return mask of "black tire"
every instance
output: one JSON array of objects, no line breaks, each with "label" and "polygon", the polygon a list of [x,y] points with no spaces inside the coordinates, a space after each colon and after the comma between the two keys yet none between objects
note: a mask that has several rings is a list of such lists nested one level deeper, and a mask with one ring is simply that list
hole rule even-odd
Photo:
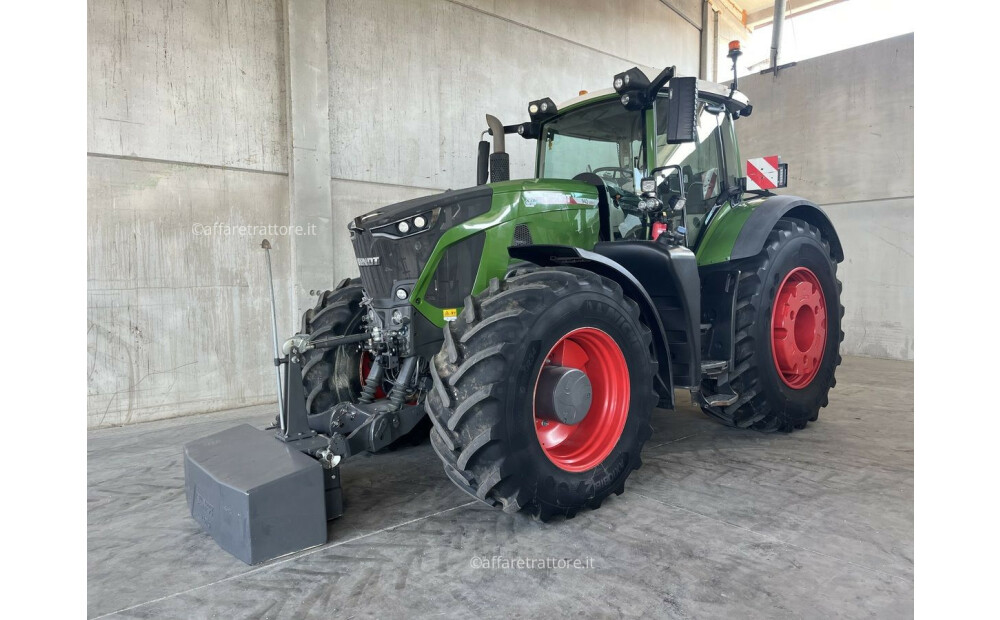
[{"label": "black tire", "polygon": [[[356,345],[329,349],[307,351],[303,356],[303,380],[306,396],[307,414],[319,413],[340,402],[355,402],[360,393],[363,380],[360,376],[360,351]],[[364,311],[361,305],[362,289],[359,279],[345,280],[333,290],[326,291],[321,294],[315,307],[308,310],[303,314],[301,331],[316,338],[323,338],[353,334],[361,330]]]},{"label": "black tire", "polygon": [[[467,298],[459,318],[445,327],[445,343],[430,365],[433,385],[426,398],[426,409],[434,425],[430,440],[452,482],[474,497],[509,514],[523,509],[542,521],[559,514],[572,518],[582,507],[596,508],[613,492],[621,494],[629,474],[641,465],[640,450],[651,433],[650,416],[657,400],[652,381],[657,368],[649,329],[641,322],[637,304],[623,295],[618,283],[577,268],[544,268],[510,277],[504,281],[494,279],[482,294]],[[535,383],[546,355],[557,341],[579,327],[594,327],[614,339],[626,362],[630,388],[628,410],[622,433],[609,454],[596,467],[575,473],[559,467],[545,455],[536,433],[533,406]]]},{"label": "black tire", "polygon": [[[355,344],[331,349],[307,351],[303,356],[303,380],[306,396],[307,414],[319,413],[340,402],[356,402],[360,395],[365,378],[361,376],[361,351]],[[357,333],[363,328],[364,311],[361,302],[363,293],[360,279],[349,280],[345,279],[335,289],[322,292],[315,307],[306,311],[302,318],[302,331],[318,339]],[[407,445],[418,445],[428,438],[431,424],[425,417],[415,427],[388,446],[391,451]],[[385,391],[390,386],[382,386]]]},{"label": "black tire", "polygon": [[[830,246],[816,227],[798,219],[780,219],[769,235],[762,253],[741,266],[737,295],[735,366],[730,376],[731,386],[739,398],[733,405],[726,407],[703,407],[703,411],[727,425],[765,432],[788,432],[805,427],[807,423],[818,418],[820,408],[827,406],[829,390],[836,385],[835,372],[841,361],[839,346],[844,336],[841,325],[844,309],[840,302],[841,284],[836,275],[837,265],[831,254]],[[775,365],[772,351],[771,324],[772,312],[779,287],[789,273],[799,267],[806,267],[815,275],[821,286],[826,303],[826,341],[819,367],[811,381],[803,387],[794,390],[783,381]],[[715,392],[714,380],[705,380],[702,387],[707,392]]]}]

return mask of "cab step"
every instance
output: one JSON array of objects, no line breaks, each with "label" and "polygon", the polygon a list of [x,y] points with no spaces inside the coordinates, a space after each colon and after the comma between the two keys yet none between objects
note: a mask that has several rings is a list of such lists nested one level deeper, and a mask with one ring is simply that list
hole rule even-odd
[{"label": "cab step", "polygon": [[704,360],[701,365],[702,374],[712,377],[718,376],[728,369],[728,361],[724,360]]},{"label": "cab step", "polygon": [[713,394],[704,396],[706,402],[708,406],[719,407],[726,407],[735,403],[738,399],[738,394],[731,394],[723,393],[721,394]]}]

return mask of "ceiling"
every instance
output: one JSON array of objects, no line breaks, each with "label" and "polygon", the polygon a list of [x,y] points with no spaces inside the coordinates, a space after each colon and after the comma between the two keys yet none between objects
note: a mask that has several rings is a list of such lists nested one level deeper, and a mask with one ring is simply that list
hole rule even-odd
[{"label": "ceiling", "polygon": [[[747,13],[747,27],[754,28],[769,24],[773,21],[774,0],[716,0],[734,7],[741,9]],[[786,17],[789,17],[818,9],[830,5],[845,1],[846,0],[786,0]]]}]

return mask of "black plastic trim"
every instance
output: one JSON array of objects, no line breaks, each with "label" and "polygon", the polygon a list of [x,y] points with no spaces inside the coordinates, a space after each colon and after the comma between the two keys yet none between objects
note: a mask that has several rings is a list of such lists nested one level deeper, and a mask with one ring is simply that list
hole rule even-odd
[{"label": "black plastic trim", "polygon": [[700,278],[695,254],[686,247],[668,244],[662,241],[637,241],[598,243],[593,251],[614,261],[626,269],[641,283],[649,296],[664,327],[673,365],[672,375],[675,385],[688,388],[699,386],[701,378],[701,307]]},{"label": "black plastic trim", "polygon": [[734,244],[730,260],[738,260],[755,256],[761,252],[771,231],[777,221],[783,217],[790,217],[802,220],[817,227],[825,239],[830,243],[831,255],[836,262],[842,262],[844,258],[842,245],[830,219],[821,208],[806,199],[789,195],[776,195],[767,199],[755,209],[744,224]]},{"label": "black plastic trim", "polygon": [[610,221],[610,207],[609,192],[604,179],[595,173],[589,172],[585,172],[575,175],[573,180],[581,181],[593,185],[598,191],[599,231],[599,240],[604,241],[608,241],[612,240],[612,235]]},{"label": "black plastic trim", "polygon": [[410,326],[412,337],[414,354],[424,359],[430,360],[436,353],[440,351],[443,341],[443,330],[430,322],[420,311],[414,311],[411,316],[412,322]]}]

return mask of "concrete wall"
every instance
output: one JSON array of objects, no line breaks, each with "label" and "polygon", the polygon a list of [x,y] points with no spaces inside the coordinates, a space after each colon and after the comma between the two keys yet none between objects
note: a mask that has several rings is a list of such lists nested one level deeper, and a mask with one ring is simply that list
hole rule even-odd
[{"label": "concrete wall", "polygon": [[[268,371],[269,353],[261,336],[269,331],[260,235],[241,236],[212,230],[213,224],[266,226],[288,224],[288,196],[284,49],[281,1],[162,3],[137,0],[89,0],[88,13],[88,426],[107,426],[274,400],[273,382]],[[275,254],[277,287],[289,288],[288,257],[279,251]]]},{"label": "concrete wall", "polygon": [[840,277],[844,284],[843,301],[846,307],[844,353],[907,360],[914,356],[913,327],[913,35],[910,34],[803,61],[774,75],[755,75],[740,79],[740,86],[754,105],[753,115],[737,123],[743,156],[779,154],[789,165],[789,187],[783,191],[812,199],[822,205],[838,229],[847,259],[840,267]]},{"label": "concrete wall", "polygon": [[[328,6],[329,33],[331,165],[336,278],[358,275],[344,224],[374,206],[370,200],[358,199],[370,190],[388,202],[475,184],[476,145],[489,112],[508,124],[527,120],[527,101],[548,96],[558,103],[576,96],[579,91],[609,88],[613,74],[637,65],[652,73],[674,63],[684,75],[698,74],[700,33],[687,19],[700,21],[700,2],[679,2],[677,11],[658,0],[588,0],[572,3],[529,0],[412,0],[408,2],[332,0]],[[535,143],[508,137],[512,178],[532,177]],[[357,188],[353,182],[380,183],[377,189]]]},{"label": "concrete wall", "polygon": [[[636,64],[652,72],[672,63],[689,76],[699,71],[701,0],[585,0],[570,3],[529,0],[369,0],[242,0],[163,3],[147,0],[89,0],[88,13],[88,426],[107,426],[274,401],[274,387],[269,362],[269,319],[261,237],[271,237],[282,330],[292,331],[311,291],[356,273],[344,225],[351,217],[384,204],[474,183],[475,147],[489,111],[509,123],[525,119],[528,100],[549,95],[557,102],[610,85],[611,75]],[[531,176],[531,143],[510,139],[514,176]],[[234,229],[239,226],[302,225],[315,227],[315,235],[279,235]]]}]

